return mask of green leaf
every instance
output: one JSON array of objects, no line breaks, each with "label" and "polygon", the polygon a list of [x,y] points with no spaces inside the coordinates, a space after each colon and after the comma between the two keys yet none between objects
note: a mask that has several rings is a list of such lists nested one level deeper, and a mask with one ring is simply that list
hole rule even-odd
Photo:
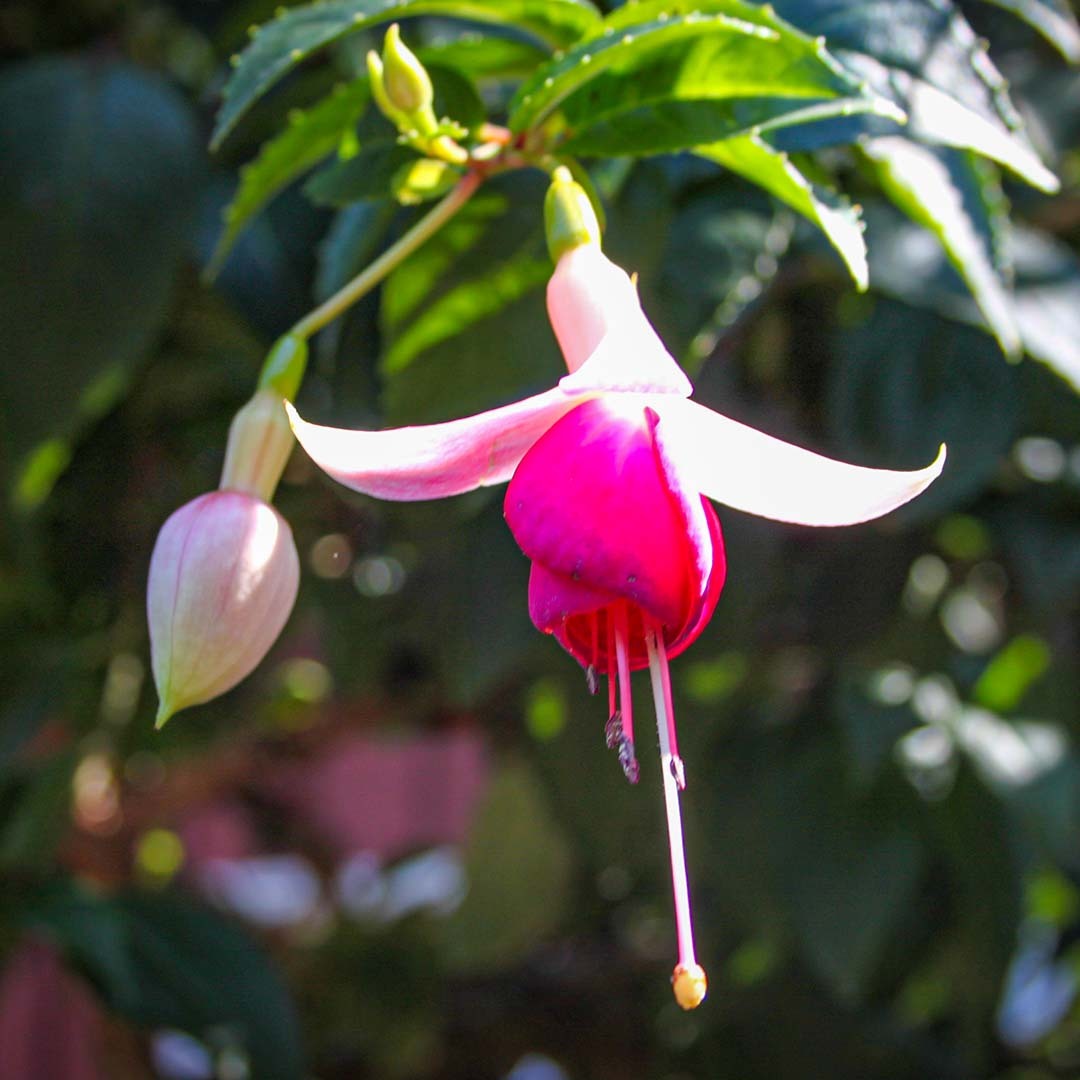
[{"label": "green leaf", "polygon": [[829,374],[828,421],[838,457],[882,467],[915,468],[932,460],[940,443],[948,443],[949,460],[941,477],[918,500],[894,514],[895,522],[925,520],[966,505],[992,481],[1015,438],[1019,422],[1018,368],[1004,362],[992,341],[984,333],[886,299],[871,299],[868,317],[850,322],[838,336],[838,357]]},{"label": "green leaf", "polygon": [[598,23],[597,11],[587,0],[331,0],[285,10],[275,19],[261,27],[237,61],[235,69],[226,87],[211,144],[216,150],[246,111],[280,78],[318,50],[349,35],[408,16],[433,15],[464,19],[519,31],[554,49],[571,43]]},{"label": "green leaf", "polygon": [[[865,80],[875,91],[888,97],[909,116],[902,134],[920,141],[972,150],[1001,163],[1038,188],[1053,193],[1059,182],[1042,162],[1024,132],[1022,121],[1009,97],[1006,81],[987,55],[985,42],[981,42],[951,0],[898,0],[870,3],[837,3],[833,0],[776,0],[779,14],[810,34],[825,36],[835,57],[859,80]],[[781,147],[791,150],[854,142],[862,136],[899,133],[897,128],[874,117],[852,117],[783,131]]]},{"label": "green leaf", "polygon": [[469,75],[441,61],[428,63],[427,69],[433,83],[435,115],[440,118],[449,118],[472,132],[487,120],[485,106]]},{"label": "green leaf", "polygon": [[507,212],[510,201],[504,192],[488,188],[475,196],[455,217],[390,276],[383,288],[381,313],[384,330],[393,335],[450,269],[487,234],[497,220]]},{"label": "green leaf", "polygon": [[[68,442],[81,424],[106,412],[123,388],[129,371],[155,339],[168,311],[173,282],[182,258],[202,177],[202,158],[193,117],[187,103],[163,81],[138,69],[95,56],[92,60],[73,57],[41,59],[9,67],[0,78],[0,143],[5,147],[0,182],[0,291],[4,296],[4,354],[19,361],[0,364],[0,455],[11,467],[35,466],[23,506],[40,504],[71,455]],[[49,461],[32,457],[34,446],[55,439]]]},{"label": "green leaf", "polygon": [[417,160],[419,156],[415,151],[391,139],[370,143],[348,159],[333,161],[313,175],[304,186],[304,194],[318,206],[345,207],[360,200],[376,200],[389,198],[391,180],[402,166]]},{"label": "green leaf", "polygon": [[841,772],[841,759],[820,744],[789,761],[765,792],[770,812],[769,830],[764,838],[798,939],[808,962],[841,999],[854,1000],[866,992],[893,937],[899,937],[917,893],[925,858],[922,847],[906,822],[890,820],[888,803],[853,798]]},{"label": "green leaf", "polygon": [[1034,358],[1047,365],[1080,395],[1080,261],[1067,245],[1032,229],[1020,229],[1012,232],[1011,258],[1015,266],[1017,281],[1015,300],[1017,317],[1026,350]]},{"label": "green leaf", "polygon": [[654,318],[664,340],[692,375],[716,348],[716,343],[763,293],[791,241],[796,219],[789,210],[777,208],[764,196],[740,183],[727,190],[698,193],[685,201],[667,231],[668,242],[662,268],[656,283],[644,276],[641,288],[649,315]]},{"label": "green leaf", "polygon": [[711,0],[702,4],[650,2],[622,8],[606,21],[603,29],[539,70],[519,89],[511,106],[510,127],[518,132],[546,125],[551,137],[567,151],[609,155],[657,153],[684,149],[755,129],[802,122],[828,115],[881,110],[899,120],[901,113],[883,99],[863,95],[857,82],[845,74],[821,44],[774,17],[768,9],[731,0]]},{"label": "green leaf", "polygon": [[49,896],[31,915],[32,921],[51,932],[97,983],[110,1006],[144,1027],[175,1027],[201,1038],[220,1034],[243,1050],[249,1061],[250,1075],[271,1080],[302,1080],[304,1072],[297,1021],[288,994],[263,953],[238,928],[218,914],[176,894],[128,892],[108,899],[71,886]]},{"label": "green leaf", "polygon": [[[1014,310],[1026,353],[1052,370],[1074,390],[1080,394],[1080,264],[1068,246],[1032,228],[1010,229],[1007,258],[1015,273]],[[940,245],[923,243],[926,232],[898,218],[894,221],[875,211],[871,230],[874,240],[870,250],[871,277],[876,287],[911,304],[927,308],[953,319],[983,326],[984,320],[961,280],[948,265]]]},{"label": "green leaf", "polygon": [[972,155],[920,146],[900,137],[886,137],[865,142],[862,149],[875,164],[882,187],[902,211],[937,237],[949,260],[967,284],[989,326],[1007,356],[1018,357],[1022,345],[1010,295],[998,267],[999,233],[1008,223],[1001,207],[1003,197],[994,181]]},{"label": "green leaf", "polygon": [[549,57],[548,51],[528,41],[495,37],[473,37],[469,36],[419,49],[417,53],[426,66],[438,65],[455,69],[476,80],[521,78],[529,74]]},{"label": "green leaf", "polygon": [[696,148],[694,153],[711,160],[759,185],[820,227],[840,255],[860,290],[866,290],[868,275],[863,227],[859,208],[829,189],[814,185],[784,153],[775,149],[757,135],[747,135]]},{"label": "green leaf", "polygon": [[297,111],[290,114],[288,125],[282,132],[264,144],[255,160],[241,169],[239,188],[225,212],[225,228],[206,271],[211,280],[219,270],[236,239],[249,221],[277,194],[291,182],[341,146],[343,138],[354,129],[366,105],[370,93],[367,79],[336,87],[333,93],[306,111]]},{"label": "green leaf", "polygon": [[514,398],[556,380],[561,364],[538,291],[551,272],[538,211],[547,182],[538,172],[521,172],[498,178],[470,201],[461,214],[391,275],[382,292],[383,356],[379,367],[385,379],[383,399],[388,423],[409,423],[448,419]]},{"label": "green leaf", "polygon": [[393,374],[403,369],[421,352],[453,337],[479,321],[496,313],[545,283],[551,275],[551,263],[546,254],[530,254],[526,252],[516,254],[481,276],[456,287],[431,304],[395,340],[383,358],[382,367],[385,374]]},{"label": "green leaf", "polygon": [[1013,13],[1030,25],[1061,53],[1064,58],[1072,63],[1080,62],[1080,28],[1075,14],[1066,0],[986,0]]}]

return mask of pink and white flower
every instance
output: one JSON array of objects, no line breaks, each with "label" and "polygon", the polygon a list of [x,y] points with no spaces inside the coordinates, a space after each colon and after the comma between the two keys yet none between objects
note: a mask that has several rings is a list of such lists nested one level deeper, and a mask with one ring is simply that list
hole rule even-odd
[{"label": "pink and white flower", "polygon": [[296,437],[319,467],[351,489],[388,499],[416,500],[442,497],[508,481],[505,516],[519,546],[532,561],[528,610],[538,628],[553,635],[587,670],[591,689],[607,674],[610,717],[606,733],[630,780],[636,780],[630,685],[631,670],[649,668],[658,720],[680,952],[672,984],[684,1009],[701,1003],[706,979],[694,955],[678,796],[686,781],[676,743],[668,660],[694,642],[713,613],[724,581],[725,563],[720,526],[710,501],[775,520],[815,526],[851,525],[884,515],[918,495],[940,474],[945,447],[930,466],[913,472],[878,470],[844,463],[783,442],[691,401],[692,385],[663,345],[643,312],[632,280],[589,241],[562,253],[547,291],[549,316],[570,372],[553,389],[506,406],[448,423],[375,432],[342,430],[310,424],[288,409]]}]

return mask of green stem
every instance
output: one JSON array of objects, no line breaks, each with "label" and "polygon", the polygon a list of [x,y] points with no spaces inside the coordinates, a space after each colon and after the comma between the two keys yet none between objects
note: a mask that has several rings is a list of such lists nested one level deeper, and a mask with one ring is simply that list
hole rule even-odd
[{"label": "green stem", "polygon": [[482,177],[479,170],[469,172],[431,211],[339,291],[296,323],[289,333],[289,337],[306,339],[324,327],[370,291],[404,260],[421,246],[460,210],[479,187]]}]

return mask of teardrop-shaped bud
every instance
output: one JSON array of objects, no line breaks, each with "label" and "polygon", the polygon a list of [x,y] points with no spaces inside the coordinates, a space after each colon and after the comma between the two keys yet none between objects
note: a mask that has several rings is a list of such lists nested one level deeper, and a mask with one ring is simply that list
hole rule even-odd
[{"label": "teardrop-shaped bud", "polygon": [[[383,54],[383,84],[387,97],[394,107],[418,123],[429,117],[434,120],[432,109],[434,94],[431,79],[421,61],[401,39],[399,26],[395,23],[389,27],[385,36]],[[421,128],[421,135],[431,133]]]},{"label": "teardrop-shaped bud", "polygon": [[556,264],[564,254],[580,246],[590,244],[599,247],[601,236],[599,221],[596,212],[586,191],[574,178],[567,166],[560,166],[552,173],[552,181],[546,194],[544,206],[545,232],[550,255]]},{"label": "teardrop-shaped bud", "polygon": [[245,492],[220,490],[198,497],[172,514],[159,533],[150,563],[147,602],[153,672],[159,698],[158,728],[179,709],[206,702],[232,688],[255,668],[274,642],[287,621],[298,591],[299,561],[290,526],[271,505]]}]

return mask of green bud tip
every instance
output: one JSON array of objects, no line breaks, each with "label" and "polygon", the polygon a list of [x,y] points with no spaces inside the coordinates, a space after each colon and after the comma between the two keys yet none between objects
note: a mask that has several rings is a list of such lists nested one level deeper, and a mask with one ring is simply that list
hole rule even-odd
[{"label": "green bud tip", "polygon": [[175,711],[171,705],[166,700],[161,700],[155,718],[154,727],[156,731],[161,731],[170,718],[174,715]]},{"label": "green bud tip", "polygon": [[574,180],[570,170],[564,166],[560,166],[552,173],[552,182],[545,197],[544,212],[547,243],[552,260],[558,262],[559,258],[568,251],[588,243],[600,244],[601,234],[596,212],[584,188]]},{"label": "green bud tip", "polygon": [[367,53],[366,59],[372,95],[379,109],[388,120],[401,130],[408,125],[408,117],[393,105],[387,94],[385,84],[384,66],[381,57],[373,50]]},{"label": "green bud tip", "polygon": [[386,94],[395,107],[410,115],[431,109],[434,94],[431,80],[426,70],[416,55],[401,41],[399,26],[395,23],[388,28],[384,42],[383,55],[384,71],[383,75]]}]

